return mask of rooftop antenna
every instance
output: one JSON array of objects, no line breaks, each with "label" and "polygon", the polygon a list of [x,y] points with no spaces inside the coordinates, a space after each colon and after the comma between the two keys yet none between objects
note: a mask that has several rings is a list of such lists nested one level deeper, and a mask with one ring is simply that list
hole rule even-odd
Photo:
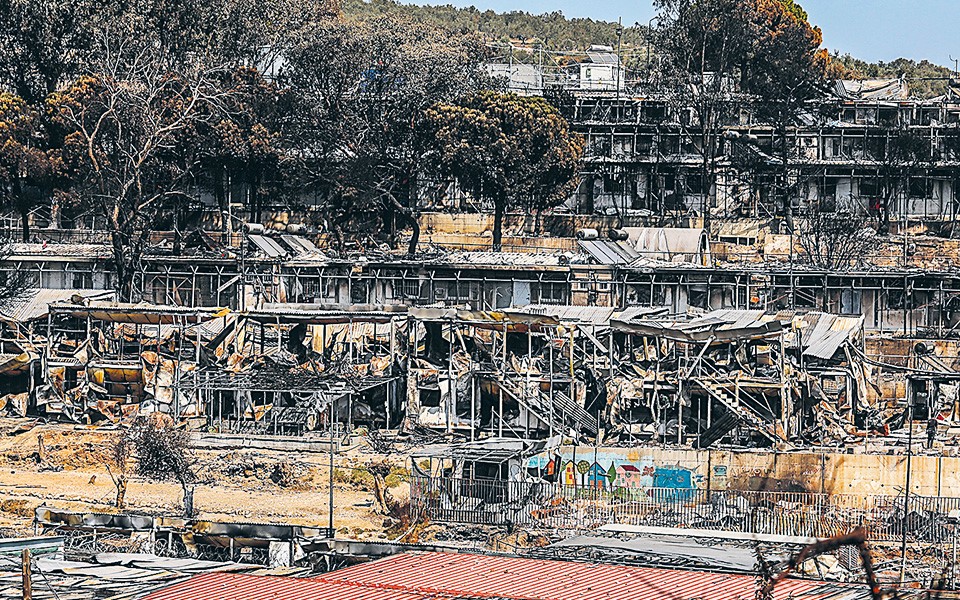
[{"label": "rooftop antenna", "polygon": [[960,59],[953,58],[951,53],[951,55],[949,55],[949,60],[953,61],[955,65],[954,74],[954,78],[960,78]]}]

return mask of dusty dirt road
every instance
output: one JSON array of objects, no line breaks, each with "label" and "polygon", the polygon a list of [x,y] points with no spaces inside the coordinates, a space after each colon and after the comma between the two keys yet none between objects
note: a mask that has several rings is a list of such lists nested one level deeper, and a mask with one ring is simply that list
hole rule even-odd
[{"label": "dusty dirt road", "polygon": [[[29,421],[0,418],[0,528],[22,531],[30,528],[34,509],[41,504],[58,508],[82,511],[116,512],[113,503],[116,491],[105,465],[114,432],[58,424],[29,427]],[[227,521],[278,522],[326,527],[328,520],[328,457],[323,454],[249,450],[217,452],[198,449],[198,473],[201,481],[196,490],[195,503],[199,518]],[[389,537],[384,530],[392,522],[378,509],[372,489],[372,478],[362,465],[381,458],[360,449],[354,449],[336,458],[334,495],[335,505],[334,515],[339,534],[360,539],[383,539]],[[126,497],[128,512],[178,514],[181,509],[181,490],[175,483],[149,481],[135,477],[130,482]],[[409,489],[398,469],[388,482],[395,484],[389,491],[394,497],[403,498]]]}]

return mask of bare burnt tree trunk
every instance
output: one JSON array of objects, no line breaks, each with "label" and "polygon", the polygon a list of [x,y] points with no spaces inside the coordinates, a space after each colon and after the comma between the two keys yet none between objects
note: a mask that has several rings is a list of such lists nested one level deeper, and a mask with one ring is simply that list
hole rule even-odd
[{"label": "bare burnt tree trunk", "polygon": [[20,213],[22,225],[22,241],[26,243],[30,241],[31,230],[30,225],[30,217],[29,208],[24,204],[20,206]]},{"label": "bare burnt tree trunk", "polygon": [[781,118],[778,134],[780,137],[780,145],[782,165],[781,174],[781,183],[784,220],[788,230],[791,234],[796,231],[794,221],[793,204],[790,191],[789,179],[790,167],[789,163],[790,159],[789,143],[788,136],[789,129],[785,122],[785,118]]},{"label": "bare burnt tree trunk", "polygon": [[114,265],[114,269],[117,279],[114,286],[118,295],[118,299],[122,302],[131,302],[133,293],[133,274],[131,273],[127,263],[129,251],[128,245],[124,242],[123,238],[125,234],[116,229],[111,234],[111,243]]},{"label": "bare burnt tree trunk", "polygon": [[502,252],[502,234],[503,222],[506,205],[506,198],[499,198],[494,201],[495,206],[493,235],[492,248],[493,252]]},{"label": "bare burnt tree trunk", "polygon": [[404,207],[392,193],[388,192],[385,193],[395,216],[398,212],[410,226],[412,230],[411,237],[408,244],[407,254],[412,257],[416,254],[419,243],[421,232],[420,224],[416,216],[410,208]]},{"label": "bare burnt tree trunk", "polygon": [[127,491],[128,483],[127,477],[121,474],[117,476],[115,482],[116,488],[115,507],[119,509],[125,508],[125,496]]},{"label": "bare burnt tree trunk", "polygon": [[181,480],[181,485],[183,492],[183,507],[184,517],[188,519],[194,518],[195,514],[194,497],[195,489],[195,485],[185,480]]}]

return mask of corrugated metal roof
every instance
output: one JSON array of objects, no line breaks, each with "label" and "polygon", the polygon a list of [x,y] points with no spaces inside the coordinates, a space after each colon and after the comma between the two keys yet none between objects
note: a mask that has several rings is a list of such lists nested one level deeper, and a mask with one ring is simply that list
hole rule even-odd
[{"label": "corrugated metal roof", "polygon": [[434,262],[445,264],[465,264],[479,266],[524,267],[529,266],[564,266],[563,255],[559,253],[527,253],[505,252],[455,252],[441,258],[437,258]]},{"label": "corrugated metal roof", "polygon": [[653,316],[666,314],[668,311],[668,307],[653,307],[636,306],[632,307],[628,307],[616,313],[615,318],[620,321],[629,322],[636,319]]},{"label": "corrugated metal roof", "polygon": [[31,243],[19,242],[11,244],[10,249],[11,257],[28,257],[45,256],[57,261],[66,261],[72,259],[107,259],[112,258],[112,251],[109,244],[76,244],[54,243],[45,242],[41,243],[29,242]]},{"label": "corrugated metal roof", "polygon": [[856,100],[901,100],[909,98],[909,87],[905,81],[897,78],[878,79],[850,80],[837,80],[834,85],[834,91],[841,99]]},{"label": "corrugated metal roof", "polygon": [[655,335],[687,342],[704,342],[711,338],[719,342],[728,342],[736,340],[768,338],[777,336],[784,327],[783,322],[774,315],[770,315],[758,310],[736,310],[720,309],[699,317],[681,319],[671,318],[641,317],[627,321],[615,318],[613,322],[615,329],[646,335]]},{"label": "corrugated metal roof", "polygon": [[53,303],[68,302],[75,296],[99,300],[111,300],[115,297],[113,292],[101,290],[81,289],[36,289],[11,302],[9,306],[0,309],[0,319],[18,322],[26,322],[46,317],[49,311],[49,305]]},{"label": "corrugated metal roof", "polygon": [[831,358],[846,342],[854,340],[863,327],[863,316],[843,316],[824,313],[814,312],[795,317],[793,325],[800,331],[800,338],[802,343],[804,356],[810,356],[827,360]]},{"label": "corrugated metal roof", "polygon": [[[333,572],[317,578],[324,581],[357,585],[370,589],[424,592],[464,598],[506,598],[518,600],[729,600],[754,598],[756,584],[753,576],[520,558],[448,553],[424,553],[399,555]],[[774,600],[798,599],[811,600],[857,600],[871,597],[866,586],[787,579],[776,586]]]},{"label": "corrugated metal roof", "polygon": [[612,315],[618,309],[609,307],[567,305],[554,305],[532,304],[523,306],[517,306],[510,310],[517,310],[533,314],[553,316],[562,322],[568,322],[572,321],[607,325]]},{"label": "corrugated metal roof", "polygon": [[314,579],[222,573],[207,573],[153,592],[141,600],[274,600],[285,599],[308,600],[428,600],[436,598],[436,594],[425,592],[416,592],[382,588],[363,587]]}]

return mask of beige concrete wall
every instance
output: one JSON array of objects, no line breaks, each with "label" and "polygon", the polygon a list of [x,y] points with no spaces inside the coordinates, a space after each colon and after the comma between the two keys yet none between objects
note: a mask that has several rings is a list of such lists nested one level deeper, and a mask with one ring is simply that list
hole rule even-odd
[{"label": "beige concrete wall", "polygon": [[[593,228],[603,231],[617,225],[617,218],[595,215],[579,215],[545,214],[540,216],[539,223],[536,215],[508,214],[504,216],[504,234],[550,237],[574,237],[578,229]],[[441,213],[421,213],[418,218],[423,234],[435,232],[481,235],[485,232],[492,232],[494,221],[493,214],[459,213],[455,214]]]},{"label": "beige concrete wall", "polygon": [[[577,244],[575,238],[504,236],[502,242],[504,251],[534,253],[547,251],[568,252],[577,252]],[[466,251],[490,251],[492,244],[492,239],[489,235],[446,233],[423,234],[420,239],[421,244],[434,244]],[[404,236],[405,243],[410,236]]]}]

